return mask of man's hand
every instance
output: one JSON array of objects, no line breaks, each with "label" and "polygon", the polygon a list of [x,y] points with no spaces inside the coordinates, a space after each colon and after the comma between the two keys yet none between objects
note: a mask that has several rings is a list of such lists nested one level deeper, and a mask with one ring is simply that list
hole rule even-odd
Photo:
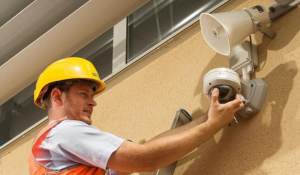
[{"label": "man's hand", "polygon": [[237,93],[235,99],[235,100],[228,102],[224,104],[220,104],[218,100],[219,95],[219,91],[216,87],[213,91],[211,98],[211,102],[210,107],[208,114],[208,119],[207,124],[209,128],[218,130],[225,126],[226,124],[230,123],[233,119],[235,113],[244,107],[244,105]]}]

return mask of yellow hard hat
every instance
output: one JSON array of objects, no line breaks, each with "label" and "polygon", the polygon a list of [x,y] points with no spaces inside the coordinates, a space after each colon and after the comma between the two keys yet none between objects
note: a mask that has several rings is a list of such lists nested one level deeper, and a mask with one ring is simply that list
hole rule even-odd
[{"label": "yellow hard hat", "polygon": [[43,96],[46,92],[50,83],[66,80],[78,79],[89,80],[95,83],[97,87],[97,88],[94,93],[95,95],[100,93],[101,92],[106,88],[106,84],[102,81],[101,81],[97,71],[94,66],[91,62],[85,59],[76,57],[69,57],[71,58],[67,58],[60,60],[59,60],[53,63],[44,70],[39,77],[37,82],[36,84],[36,88],[34,92],[34,103],[39,107],[45,109],[45,107],[42,103],[41,100]]}]

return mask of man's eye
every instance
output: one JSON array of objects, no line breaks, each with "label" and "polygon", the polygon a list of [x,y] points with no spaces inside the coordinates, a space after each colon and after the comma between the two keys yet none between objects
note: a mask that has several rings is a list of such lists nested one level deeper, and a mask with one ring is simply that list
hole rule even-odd
[{"label": "man's eye", "polygon": [[80,93],[84,96],[87,96],[87,94],[85,93]]}]

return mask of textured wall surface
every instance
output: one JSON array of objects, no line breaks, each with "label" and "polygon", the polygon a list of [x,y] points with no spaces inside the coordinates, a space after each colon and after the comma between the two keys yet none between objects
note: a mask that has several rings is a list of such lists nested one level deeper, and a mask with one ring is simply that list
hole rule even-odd
[{"label": "textured wall surface", "polygon": [[[300,69],[300,8],[299,6],[273,22],[270,26],[277,34],[275,38],[271,39],[259,33],[253,34],[254,42],[258,47],[259,65],[252,77],[264,79],[269,87],[263,108],[257,116],[249,119],[238,118],[240,124],[234,124],[223,129],[212,138],[179,161],[175,174],[182,175],[202,174],[206,175],[231,174],[266,174],[270,175],[293,174],[299,174],[300,168],[299,162],[300,152],[300,135],[299,124],[300,120],[299,101],[300,77],[298,73]],[[208,71],[214,68],[230,66],[228,58],[216,53],[205,43],[198,24],[196,24],[161,47],[113,79],[108,82],[108,89],[96,98],[98,104],[93,115],[93,124],[102,130],[110,132],[126,139],[130,139],[136,142],[147,140],[164,131],[169,129],[176,111],[181,108],[185,109],[195,118],[208,109],[209,102],[202,93],[203,77]],[[30,147],[34,136],[30,136],[28,140],[12,150],[0,155],[2,175],[28,174],[28,165],[27,161]],[[260,4],[266,7],[273,1],[248,1],[235,1],[229,6],[224,8],[228,10],[238,10]]]}]

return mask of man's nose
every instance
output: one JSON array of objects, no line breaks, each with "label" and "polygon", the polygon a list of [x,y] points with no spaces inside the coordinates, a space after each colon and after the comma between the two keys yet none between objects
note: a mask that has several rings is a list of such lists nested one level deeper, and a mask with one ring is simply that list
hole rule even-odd
[{"label": "man's nose", "polygon": [[88,106],[93,106],[91,107],[97,106],[97,102],[93,99],[92,99],[88,102]]}]

